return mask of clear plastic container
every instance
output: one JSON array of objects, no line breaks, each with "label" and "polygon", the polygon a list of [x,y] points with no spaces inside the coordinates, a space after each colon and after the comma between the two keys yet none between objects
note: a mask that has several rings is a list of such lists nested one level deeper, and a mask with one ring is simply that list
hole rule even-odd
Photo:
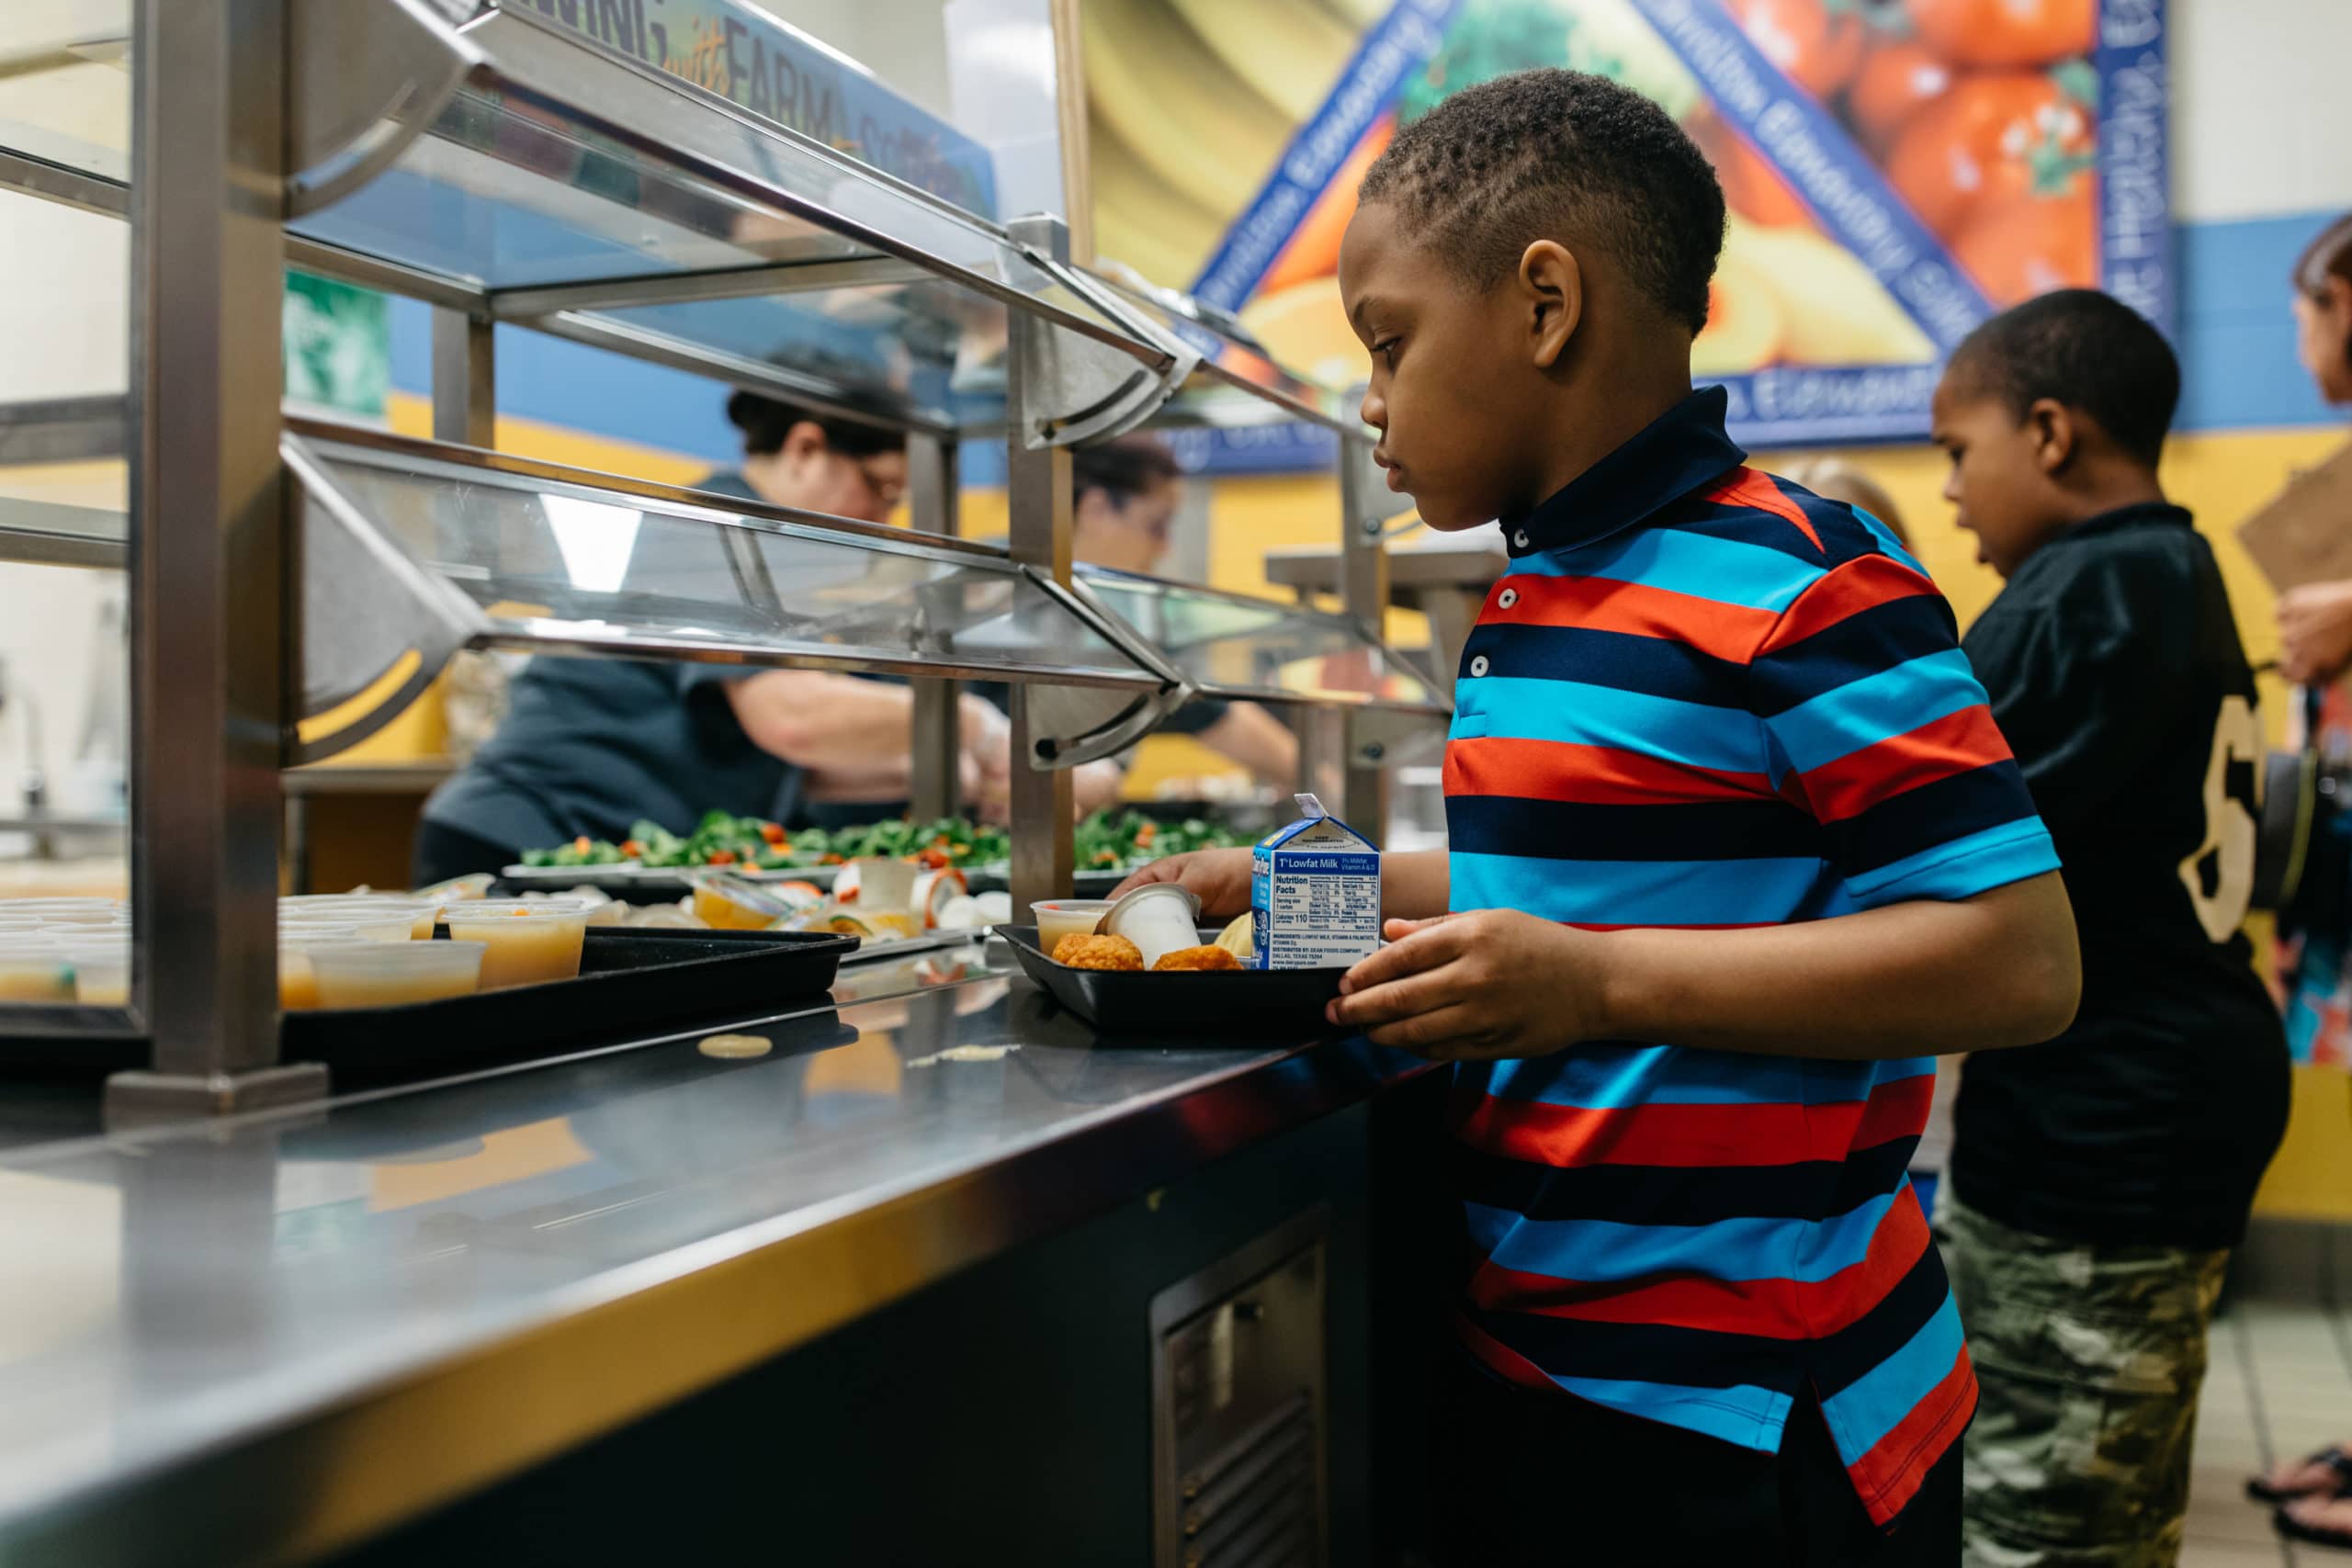
[{"label": "clear plastic container", "polygon": [[0,900],[0,918],[11,919],[29,919],[50,928],[84,925],[105,926],[112,924],[127,911],[119,901],[99,898],[30,898]]},{"label": "clear plastic container", "polygon": [[1111,900],[1069,898],[1035,902],[1029,907],[1038,929],[1038,947],[1049,955],[1066,936],[1093,934],[1100,921],[1112,907]]},{"label": "clear plastic container", "polygon": [[90,935],[72,934],[54,938],[56,949],[71,965],[75,1000],[83,1005],[118,1007],[128,1006],[132,949],[128,932],[109,928],[90,928]]},{"label": "clear plastic container", "polygon": [[[371,942],[407,942],[415,939],[416,924],[414,917],[405,908],[377,910],[356,908],[345,910],[281,915],[279,924],[280,931],[333,931]],[[427,940],[430,936],[430,923],[424,927]]]},{"label": "clear plastic container", "polygon": [[357,923],[362,916],[372,916],[381,920],[404,919],[410,923],[409,936],[413,940],[430,940],[441,908],[436,900],[386,895],[318,895],[285,897],[279,902],[281,922],[289,917],[318,918]]},{"label": "clear plastic container", "polygon": [[725,879],[717,878],[696,881],[691,895],[692,912],[711,929],[762,931],[793,912],[790,905],[770,891]]},{"label": "clear plastic container", "polygon": [[53,940],[39,933],[10,933],[0,937],[0,1002],[72,1002],[74,998],[74,973],[69,959]]},{"label": "clear plastic container", "polygon": [[321,1005],[311,955],[315,951],[332,947],[389,945],[380,943],[366,943],[345,928],[282,928],[278,934],[279,1006],[285,1011],[310,1010]]},{"label": "clear plastic container", "polygon": [[1199,897],[1176,883],[1155,883],[1136,888],[1116,902],[1101,921],[1103,933],[1123,936],[1135,943],[1143,955],[1143,966],[1149,971],[1167,953],[1200,944],[1197,924],[1200,906]]},{"label": "clear plastic container", "polygon": [[321,1006],[329,1009],[399,1006],[470,995],[480,987],[490,944],[477,941],[454,940],[416,942],[357,942],[318,947],[310,953]]},{"label": "clear plastic container", "polygon": [[489,990],[577,976],[588,916],[587,907],[576,901],[499,899],[472,901],[448,908],[444,915],[453,939],[488,943],[481,967],[481,989]]}]

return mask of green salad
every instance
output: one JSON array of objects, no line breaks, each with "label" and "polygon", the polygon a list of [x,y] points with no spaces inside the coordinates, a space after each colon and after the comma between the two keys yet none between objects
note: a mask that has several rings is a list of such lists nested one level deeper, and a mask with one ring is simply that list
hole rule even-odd
[{"label": "green salad", "polygon": [[[1011,839],[1005,829],[952,818],[919,824],[901,818],[831,830],[811,828],[790,832],[773,821],[715,811],[706,814],[692,834],[681,838],[650,820],[639,820],[622,842],[580,838],[564,846],[525,851],[522,863],[533,867],[591,867],[636,864],[654,868],[734,866],[758,870],[808,869],[864,857],[911,858],[934,866],[969,867],[999,863],[1010,859]],[[1076,829],[1076,863],[1081,870],[1117,869],[1193,850],[1244,845],[1250,839],[1200,818],[1165,823],[1133,808],[1115,815],[1107,809],[1092,813]]]}]

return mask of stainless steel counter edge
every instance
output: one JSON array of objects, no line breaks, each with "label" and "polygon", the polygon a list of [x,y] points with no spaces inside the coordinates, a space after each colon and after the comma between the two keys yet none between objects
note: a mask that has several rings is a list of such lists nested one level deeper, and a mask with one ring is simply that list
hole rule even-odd
[{"label": "stainless steel counter edge", "polygon": [[330,1397],[286,1398],[244,1411],[236,1433],[68,1491],[16,1499],[14,1517],[0,1514],[0,1562],[68,1560],[84,1564],[181,1562],[200,1539],[207,1562],[297,1562],[361,1539],[623,1425],[1024,1242],[1116,1206],[1235,1150],[1354,1103],[1430,1068],[1421,1061],[1351,1039],[1270,1050],[1070,1120],[985,1162],[952,1162],[770,1217],[556,1289],[458,1343],[387,1347],[388,1359]]}]

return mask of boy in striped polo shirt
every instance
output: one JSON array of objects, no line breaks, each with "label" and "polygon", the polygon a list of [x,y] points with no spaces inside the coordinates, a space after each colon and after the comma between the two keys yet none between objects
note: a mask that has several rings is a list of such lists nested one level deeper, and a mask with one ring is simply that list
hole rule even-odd
[{"label": "boy in striped polo shirt", "polygon": [[[1332,1017],[1384,1043],[1457,1062],[1453,1158],[1468,1233],[1446,1424],[1430,1436],[1443,1563],[1950,1564],[1958,1557],[1959,1444],[1976,1395],[1954,1305],[1905,1169],[1926,1115],[1933,1055],[2037,1042],[2066,1025],[2079,989],[2075,931],[2052,850],[1933,584],[1874,519],[1748,468],[1724,430],[1724,393],[1690,390],[1689,358],[1725,225],[1721,189],[1702,155],[1657,105],[1600,77],[1536,70],[1464,89],[1402,130],[1367,175],[1340,258],[1341,292],[1373,366],[1363,409],[1389,480],[1439,530],[1500,519],[1511,557],[1464,653],[1445,772],[1451,851],[1385,861],[1389,944],[1349,975]],[[1217,912],[1248,906],[1246,854],[1190,857],[1165,866]]]}]

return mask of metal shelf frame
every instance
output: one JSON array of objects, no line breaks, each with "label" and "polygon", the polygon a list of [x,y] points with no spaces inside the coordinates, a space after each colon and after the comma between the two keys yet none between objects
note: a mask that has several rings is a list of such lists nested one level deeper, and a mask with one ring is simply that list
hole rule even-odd
[{"label": "metal shelf frame", "polygon": [[[75,408],[0,410],[0,464],[122,455],[130,464],[130,515],[119,538],[87,518],[0,517],[0,557],[128,566],[133,609],[131,867],[139,924],[130,1006],[0,1009],[0,1032],[88,1032],[148,1041],[153,1066],[109,1082],[109,1112],[124,1118],[243,1111],[323,1094],[322,1071],[277,1060],[275,919],[283,769],[304,757],[304,621],[318,618],[306,559],[325,548],[306,528],[321,438],[396,453],[401,444],[343,428],[289,426],[278,410],[281,275],[288,265],[433,305],[434,429],[443,459],[666,507],[707,505],[692,491],[552,469],[492,452],[494,324],[508,321],[908,430],[916,546],[894,532],[889,546],[995,562],[1119,647],[1136,675],[1084,682],[984,661],[905,660],[916,680],[917,808],[953,807],[956,675],[1013,678],[1015,901],[1067,893],[1073,872],[1069,768],[1143,735],[1195,691],[1168,660],[1071,585],[1070,447],[1154,423],[1309,419],[1340,434],[1345,615],[1374,643],[1387,596],[1370,436],[1332,392],[1283,371],[1234,324],[1185,300],[1073,265],[1058,220],[989,222],[684,81],[599,50],[505,0],[133,0],[131,180],[0,149],[0,188],[128,220],[133,232],[130,391]],[[636,209],[540,163],[551,150],[628,164],[673,201],[659,220],[693,241],[700,264],[503,281],[338,241],[320,218],[415,154],[524,186],[594,226]],[[730,355],[627,319],[641,308],[944,286],[1003,313],[1001,416],[976,422],[906,401],[881,409],[824,367]],[[954,537],[958,441],[990,433],[1007,436],[1011,541],[1001,553]],[[455,645],[499,640],[471,600],[347,515],[344,542],[437,616]],[[1374,733],[1430,714],[1349,710],[1341,725],[1347,812],[1374,818],[1384,786]],[[876,549],[873,530],[727,501],[738,528],[811,528]],[[749,244],[728,214],[763,215],[803,242]],[[757,649],[759,662],[827,664],[804,649]]]}]

